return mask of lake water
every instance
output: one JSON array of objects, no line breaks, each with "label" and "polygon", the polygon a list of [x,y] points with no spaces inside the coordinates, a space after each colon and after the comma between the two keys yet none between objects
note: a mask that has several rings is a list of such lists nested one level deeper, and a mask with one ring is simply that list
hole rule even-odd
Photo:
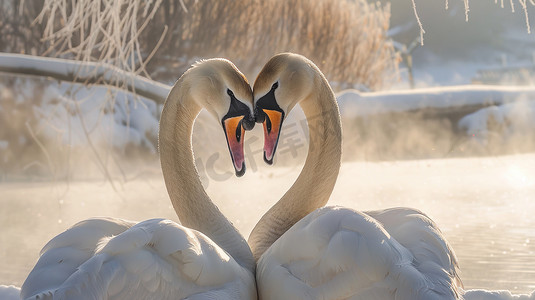
[{"label": "lake water", "polygon": [[[343,164],[330,204],[343,205],[359,210],[369,210],[400,206],[409,206],[422,210],[436,222],[452,245],[459,259],[462,279],[466,288],[506,289],[516,293],[527,293],[535,289],[535,154],[495,157],[385,162],[352,162]],[[106,181],[88,181],[40,183],[0,183],[0,284],[14,284],[20,286],[38,258],[39,252],[48,240],[80,220],[95,216],[111,216],[134,220],[141,220],[156,217],[177,219],[168,199],[161,175],[156,171],[116,185],[116,192]],[[259,217],[290,187],[301,167],[287,168],[259,165],[256,170],[249,170],[245,177],[218,181],[205,177],[209,195],[247,237]]]}]

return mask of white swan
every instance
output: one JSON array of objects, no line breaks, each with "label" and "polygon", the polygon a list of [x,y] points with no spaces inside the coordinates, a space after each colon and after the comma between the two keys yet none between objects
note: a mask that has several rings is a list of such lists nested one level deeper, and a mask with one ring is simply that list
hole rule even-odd
[{"label": "white swan", "polygon": [[164,219],[154,219],[137,223],[111,218],[90,219],[81,222],[52,239],[43,249],[39,260],[22,287],[21,298],[26,299],[251,299],[257,299],[254,275],[255,262],[246,241],[211,201],[202,186],[195,167],[191,143],[191,137],[194,120],[203,107],[222,123],[237,175],[241,175],[245,170],[243,155],[243,140],[244,128],[249,129],[254,125],[252,113],[252,91],[246,79],[231,62],[221,59],[211,59],[198,63],[184,73],[171,90],[165,103],[160,122],[159,145],[162,170],[169,196],[182,225]]},{"label": "white swan", "polygon": [[310,140],[309,152],[303,169],[295,183],[277,203],[266,213],[252,231],[249,240],[257,265],[257,286],[260,299],[387,299],[406,300],[457,299],[461,297],[458,288],[457,263],[454,253],[433,221],[421,212],[406,207],[365,213],[342,207],[323,207],[327,202],[333,189],[341,162],[341,122],[335,96],[321,71],[309,60],[300,55],[285,53],[273,57],[264,67],[256,79],[253,90],[257,122],[263,122],[265,135],[264,161],[272,163],[280,131],[285,116],[298,102],[307,117]]}]

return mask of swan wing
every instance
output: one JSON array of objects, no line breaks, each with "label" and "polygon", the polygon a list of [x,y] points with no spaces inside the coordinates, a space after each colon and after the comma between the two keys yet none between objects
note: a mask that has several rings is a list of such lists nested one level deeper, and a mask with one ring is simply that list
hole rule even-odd
[{"label": "swan wing", "polygon": [[92,218],[78,223],[69,229],[55,237],[46,244],[41,251],[39,259],[35,266],[26,279],[22,287],[21,298],[25,299],[33,295],[42,294],[49,294],[66,281],[68,277],[74,273],[76,269],[93,256],[99,241],[104,238],[117,235],[123,232],[136,223],[119,219],[107,218]]},{"label": "swan wing", "polygon": [[257,271],[257,286],[262,299],[380,299],[385,300],[389,299],[404,300],[456,299],[453,292],[442,288],[440,283],[429,279],[414,266],[414,256],[391,236],[380,224],[368,215],[349,209],[337,207],[327,207],[316,210],[298,222],[272,245],[262,256],[258,262]]},{"label": "swan wing", "polygon": [[[251,293],[251,285],[253,278],[219,247],[201,233],[184,227],[174,222],[162,219],[147,220],[134,225],[130,223],[122,224],[120,220],[100,219],[93,219],[78,224],[55,238],[45,247],[37,264],[28,277],[22,288],[22,299],[190,299],[207,292],[219,293],[226,296],[229,289],[234,298]],[[113,227],[111,223],[120,223],[123,232],[94,233],[96,223],[109,223],[105,227]],[[92,237],[101,236],[97,241],[81,237],[75,238],[73,242],[67,241],[74,235],[87,232],[93,233]],[[220,299],[232,299],[225,296]],[[95,242],[91,247],[89,242]]]},{"label": "swan wing", "polygon": [[436,279],[446,281],[450,278],[455,286],[461,287],[462,283],[458,274],[459,268],[457,259],[452,247],[449,244],[439,228],[427,215],[416,209],[399,207],[382,210],[364,212],[368,215],[378,221],[391,236],[404,247],[409,250],[414,257],[414,264],[422,272],[426,273],[430,277],[436,276],[445,278]]}]

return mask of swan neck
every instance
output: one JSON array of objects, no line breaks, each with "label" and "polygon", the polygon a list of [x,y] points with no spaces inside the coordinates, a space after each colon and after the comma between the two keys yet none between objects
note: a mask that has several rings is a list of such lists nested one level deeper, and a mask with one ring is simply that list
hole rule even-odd
[{"label": "swan neck", "polygon": [[314,85],[311,95],[299,103],[306,117],[309,131],[309,148],[304,167],[294,184],[276,204],[265,214],[250,235],[249,240],[255,261],[285,232],[297,222],[314,210],[323,206],[327,203],[334,187],[341,163],[341,149],[342,133],[340,116],[335,96],[326,79],[318,70]]},{"label": "swan neck", "polygon": [[254,272],[254,262],[250,248],[244,238],[233,225],[210,199],[203,187],[194,163],[194,157],[192,147],[192,134],[194,121],[202,108],[188,94],[181,78],[171,90],[163,109],[160,121],[159,144],[160,158],[163,175],[170,199],[177,215],[182,225],[201,232],[222,248],[241,265]]}]

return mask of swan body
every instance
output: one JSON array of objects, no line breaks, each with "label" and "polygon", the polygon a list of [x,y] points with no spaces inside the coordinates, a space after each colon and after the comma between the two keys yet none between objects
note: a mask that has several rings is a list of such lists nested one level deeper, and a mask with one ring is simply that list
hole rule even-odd
[{"label": "swan body", "polygon": [[380,211],[363,212],[341,207],[323,207],[328,201],[336,180],[340,166],[341,154],[341,122],[335,96],[321,71],[309,60],[300,55],[285,53],[273,57],[259,74],[254,85],[255,115],[258,121],[263,122],[265,135],[264,158],[268,163],[272,162],[284,116],[298,103],[303,110],[309,125],[310,144],[305,166],[294,184],[278,202],[266,213],[252,231],[249,240],[257,265],[257,285],[260,299],[326,299],[407,300],[462,299],[455,254],[434,222],[421,212],[408,208],[396,208]]},{"label": "swan body", "polygon": [[[450,275],[444,271],[440,258],[421,260],[414,258],[418,254],[404,246],[388,232],[382,224],[367,214],[343,207],[324,207],[314,211],[295,224],[262,255],[258,263],[257,278],[262,299],[280,299],[282,291],[286,299],[350,299],[354,300],[375,299],[446,299],[451,296],[450,283]],[[274,295],[273,290],[280,291]]]},{"label": "swan body", "polygon": [[21,299],[257,299],[254,274],[254,258],[244,238],[210,200],[203,188],[195,168],[191,146],[191,136],[194,120],[203,107],[220,121],[225,132],[232,160],[238,176],[246,170],[243,159],[243,130],[252,127],[252,91],[245,78],[230,61],[220,59],[211,59],[196,64],[179,79],[172,89],[165,103],[160,122],[159,145],[162,170],[171,201],[182,224],[158,218],[137,223],[113,218],[96,218],[83,221],[55,237],[43,248],[38,262],[27,278],[21,289]]},{"label": "swan body", "polygon": [[[196,299],[214,293],[214,286],[220,299],[232,299],[236,296],[233,290],[236,286],[246,290],[255,284],[244,270],[223,250],[203,234],[169,220],[159,219],[146,220],[137,224],[117,219],[96,218],[83,221],[51,240],[43,249],[43,253],[38,264],[28,277],[27,282],[36,282],[31,288],[23,286],[25,299]],[[211,272],[202,272],[208,268]],[[247,281],[239,280],[246,277]]]}]

